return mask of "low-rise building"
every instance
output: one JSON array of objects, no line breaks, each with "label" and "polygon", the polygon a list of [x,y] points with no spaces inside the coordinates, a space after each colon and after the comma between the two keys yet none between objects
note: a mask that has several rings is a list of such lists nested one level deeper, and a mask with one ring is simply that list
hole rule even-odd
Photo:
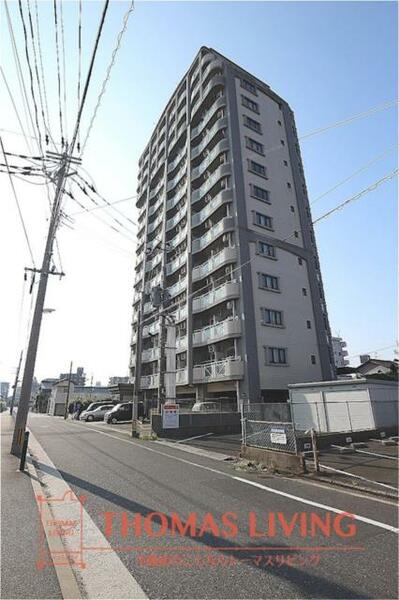
[{"label": "low-rise building", "polygon": [[347,343],[340,337],[331,337],[335,367],[340,368],[345,367],[349,365],[349,360],[345,358],[348,354],[347,347]]}]

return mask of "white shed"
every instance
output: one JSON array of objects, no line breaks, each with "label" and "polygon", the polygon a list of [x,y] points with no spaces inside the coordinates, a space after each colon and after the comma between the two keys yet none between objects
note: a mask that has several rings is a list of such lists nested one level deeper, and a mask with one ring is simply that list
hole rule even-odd
[{"label": "white shed", "polygon": [[320,432],[333,432],[370,430],[398,426],[398,382],[382,380],[355,379],[293,384],[289,385],[289,399],[292,409],[292,416],[296,429],[304,431],[312,428]]}]

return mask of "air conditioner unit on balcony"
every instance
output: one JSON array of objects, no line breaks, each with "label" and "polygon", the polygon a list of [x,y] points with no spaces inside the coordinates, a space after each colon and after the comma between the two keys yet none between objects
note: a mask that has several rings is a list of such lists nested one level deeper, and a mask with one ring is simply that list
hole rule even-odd
[{"label": "air conditioner unit on balcony", "polygon": [[226,304],[226,308],[229,310],[231,310],[232,309],[234,304],[233,301],[228,301]]}]

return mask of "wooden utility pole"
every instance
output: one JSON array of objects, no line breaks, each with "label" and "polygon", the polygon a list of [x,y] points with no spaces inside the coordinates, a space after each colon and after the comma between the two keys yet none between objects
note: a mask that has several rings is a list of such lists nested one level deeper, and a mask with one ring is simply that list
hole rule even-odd
[{"label": "wooden utility pole", "polygon": [[23,353],[23,351],[21,351],[20,357],[17,369],[16,374],[15,382],[13,388],[13,392],[10,407],[10,415],[14,414],[13,413],[13,410],[16,394],[19,378],[20,369],[22,361]]},{"label": "wooden utility pole", "polygon": [[64,416],[64,420],[67,419],[68,413],[69,398],[70,396],[71,379],[72,373],[73,363],[71,360],[70,366],[68,382],[67,394],[65,404]]}]

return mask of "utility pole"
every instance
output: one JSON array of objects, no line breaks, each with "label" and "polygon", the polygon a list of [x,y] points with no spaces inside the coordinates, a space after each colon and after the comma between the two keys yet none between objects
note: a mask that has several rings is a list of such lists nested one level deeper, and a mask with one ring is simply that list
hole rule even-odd
[{"label": "utility pole", "polygon": [[20,398],[11,449],[12,454],[19,456],[22,448],[23,438],[26,426],[33,378],[40,332],[48,279],[50,272],[54,240],[60,217],[61,205],[65,182],[68,172],[70,161],[66,150],[61,158],[61,164],[57,176],[57,180],[55,198],[53,203],[45,249],[40,272],[40,279],[30,335],[26,358]]},{"label": "utility pole", "polygon": [[17,369],[16,374],[15,382],[13,387],[13,391],[12,398],[10,406],[10,415],[14,414],[13,413],[13,410],[16,394],[19,378],[20,369],[22,361],[23,354],[23,350],[21,352]]},{"label": "utility pole", "polygon": [[59,221],[65,181],[67,177],[71,162],[80,162],[73,158],[73,154],[80,126],[83,111],[92,74],[99,43],[109,5],[109,0],[105,0],[102,12],[85,83],[70,146],[66,146],[65,153],[56,157],[61,159],[60,168],[56,177],[56,190],[51,215],[45,250],[40,271],[40,278],[26,359],[20,399],[11,449],[12,454],[20,456],[28,414],[30,397],[38,344],[43,310],[54,240]]},{"label": "utility pole", "polygon": [[70,394],[71,380],[73,364],[71,360],[70,366],[68,382],[67,394],[65,404],[64,416],[64,420],[67,419],[68,413],[68,407]]}]

